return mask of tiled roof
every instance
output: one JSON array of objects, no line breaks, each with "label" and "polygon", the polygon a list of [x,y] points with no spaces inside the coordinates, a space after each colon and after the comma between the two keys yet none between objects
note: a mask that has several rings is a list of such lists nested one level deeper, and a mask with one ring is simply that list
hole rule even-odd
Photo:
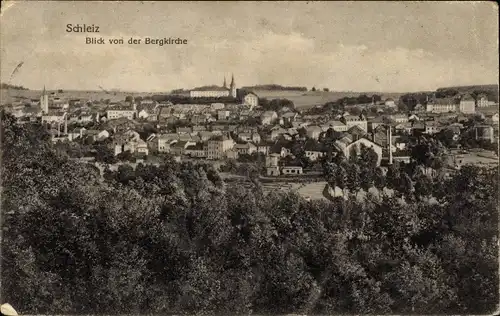
[{"label": "tiled roof", "polygon": [[134,111],[133,107],[129,105],[116,105],[118,106],[109,107],[105,110],[110,111]]},{"label": "tiled roof", "polygon": [[203,144],[201,143],[197,143],[194,145],[190,145],[186,147],[186,150],[203,150]]},{"label": "tiled roof", "polygon": [[288,112],[283,114],[282,113],[282,117],[291,118],[289,117],[294,117],[299,114],[295,113],[296,112]]},{"label": "tiled roof", "polygon": [[175,148],[185,148],[185,147],[187,143],[187,141],[179,141],[174,144],[170,146],[172,147]]},{"label": "tiled roof", "polygon": [[43,115],[44,116],[64,116],[65,112],[64,111],[54,110],[50,110],[50,108],[48,113]]},{"label": "tiled roof", "polygon": [[459,99],[455,98],[437,98],[430,101],[428,102],[431,104],[440,105],[444,105],[457,104],[459,101]]},{"label": "tiled roof", "polygon": [[342,144],[347,145],[351,143],[352,143],[353,140],[351,135],[347,135],[337,140],[335,143],[339,142],[340,143],[344,143]]},{"label": "tiled roof", "polygon": [[321,144],[315,143],[317,142],[310,141],[306,141],[304,145],[304,150],[307,151],[321,151]]},{"label": "tiled roof", "polygon": [[313,125],[314,126],[310,126],[306,127],[306,131],[322,131],[322,130],[319,126]]},{"label": "tiled roof", "polygon": [[195,88],[190,91],[229,91],[229,89],[223,87],[217,86],[213,85],[215,86],[204,86]]},{"label": "tiled roof", "polygon": [[474,101],[474,98],[469,94],[464,94],[463,96],[462,94],[461,100],[466,101]]},{"label": "tiled roof", "polygon": [[266,111],[262,113],[262,116],[272,116],[276,115],[276,112],[272,111]]},{"label": "tiled roof", "polygon": [[359,116],[351,115],[345,115],[344,118],[347,121],[361,121],[365,120],[365,119]]},{"label": "tiled roof", "polygon": [[361,136],[366,134],[366,131],[365,131],[360,127],[356,125],[352,127],[347,132],[352,135],[357,135]]},{"label": "tiled roof", "polygon": [[157,106],[154,104],[142,104],[137,108],[139,112],[143,110],[148,113],[153,113],[157,111]]},{"label": "tiled roof", "polygon": [[251,143],[245,143],[241,144],[235,144],[234,148],[237,149],[246,149],[255,148],[256,146]]}]

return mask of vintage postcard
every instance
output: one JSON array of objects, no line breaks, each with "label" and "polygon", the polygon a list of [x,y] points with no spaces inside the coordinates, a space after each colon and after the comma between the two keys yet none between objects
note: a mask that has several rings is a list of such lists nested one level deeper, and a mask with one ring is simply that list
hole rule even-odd
[{"label": "vintage postcard", "polygon": [[498,191],[499,95],[498,4],[486,1],[457,2],[187,1],[3,1],[0,22],[0,113],[0,193],[1,197],[0,300],[2,315],[95,315],[116,314],[180,315],[493,314],[499,311],[499,234]]}]

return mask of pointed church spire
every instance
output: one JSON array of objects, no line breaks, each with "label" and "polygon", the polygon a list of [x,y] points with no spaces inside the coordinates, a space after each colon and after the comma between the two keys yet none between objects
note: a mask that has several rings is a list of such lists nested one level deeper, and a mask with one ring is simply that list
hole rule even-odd
[{"label": "pointed church spire", "polygon": [[229,90],[230,88],[230,95],[234,98],[236,98],[237,93],[236,88],[236,87],[234,79],[234,74],[232,74],[231,82],[230,86]]}]

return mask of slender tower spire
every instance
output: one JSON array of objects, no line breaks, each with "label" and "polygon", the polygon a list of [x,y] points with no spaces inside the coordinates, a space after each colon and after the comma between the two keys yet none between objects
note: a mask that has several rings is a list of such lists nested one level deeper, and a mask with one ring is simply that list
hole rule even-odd
[{"label": "slender tower spire", "polygon": [[226,78],[224,75],[224,79],[223,86],[225,88],[227,88]]},{"label": "slender tower spire", "polygon": [[236,98],[236,88],[234,78],[234,74],[232,74],[232,76],[230,86],[230,94],[232,97]]}]

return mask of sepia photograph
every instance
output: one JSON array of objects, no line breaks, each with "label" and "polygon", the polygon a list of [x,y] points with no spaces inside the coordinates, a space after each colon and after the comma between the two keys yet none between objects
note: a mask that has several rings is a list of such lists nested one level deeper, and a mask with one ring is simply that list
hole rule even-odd
[{"label": "sepia photograph", "polygon": [[2,1],[0,20],[0,315],[492,315],[500,313],[499,260],[499,11],[497,2],[483,1]]}]

